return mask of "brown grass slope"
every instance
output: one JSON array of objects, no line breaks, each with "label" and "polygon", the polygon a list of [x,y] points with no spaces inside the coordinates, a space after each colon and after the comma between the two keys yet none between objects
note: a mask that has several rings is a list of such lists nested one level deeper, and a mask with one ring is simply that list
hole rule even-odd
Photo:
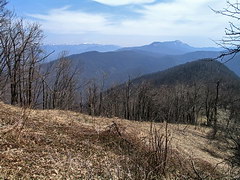
[{"label": "brown grass slope", "polygon": [[[138,122],[125,120],[114,118],[110,119],[101,117],[97,118],[69,111],[51,110],[24,110],[20,108],[0,103],[0,179],[174,179],[227,179],[234,173],[229,170],[229,166],[224,160],[232,154],[228,151],[225,144],[219,140],[212,141],[207,138],[210,129],[188,125],[177,125],[169,124],[167,134],[164,128],[166,124],[153,124],[146,122]],[[158,168],[163,165],[156,160],[156,154],[160,155],[164,151],[154,153],[153,149],[147,147],[151,145],[146,139],[151,139],[150,127],[154,127],[157,133],[167,135],[168,141],[168,148],[166,168]],[[161,142],[166,136],[158,135]],[[111,130],[113,126],[116,130]],[[160,176],[157,174],[161,171]]]}]

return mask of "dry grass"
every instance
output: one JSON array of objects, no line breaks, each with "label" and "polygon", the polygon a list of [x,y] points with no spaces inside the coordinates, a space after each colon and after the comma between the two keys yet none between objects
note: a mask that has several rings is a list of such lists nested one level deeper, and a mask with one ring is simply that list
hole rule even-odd
[{"label": "dry grass", "polygon": [[[106,179],[136,179],[137,175],[142,177],[142,173],[153,169],[147,169],[151,164],[144,163],[150,158],[149,151],[145,150],[148,145],[147,140],[151,136],[149,132],[151,123],[145,122],[136,122],[114,118],[92,117],[77,113],[68,111],[52,110],[23,110],[19,108],[0,103],[0,179]],[[168,135],[171,140],[171,151],[169,159],[170,162],[167,168],[168,173],[163,176],[171,180],[174,177],[178,179],[182,179],[186,178],[191,179],[207,179],[211,177],[223,177],[223,172],[234,173],[229,171],[229,165],[223,162],[226,157],[230,157],[231,152],[223,149],[228,147],[225,143],[218,140],[211,141],[207,138],[210,128],[181,125],[170,124],[169,127]],[[109,132],[109,128],[113,121],[117,124],[121,136]],[[160,132],[164,132],[164,124],[153,124]],[[132,172],[134,167],[136,172]],[[215,145],[221,145],[221,148]]]},{"label": "dry grass", "polygon": [[[60,179],[64,178],[71,179],[75,178],[88,179],[100,177],[107,178],[115,171],[112,167],[118,157],[110,151],[103,151],[102,147],[94,144],[97,142],[92,141],[91,136],[97,134],[96,130],[86,127],[77,121],[85,119],[69,119],[70,112],[65,113],[60,111],[37,111],[31,110],[29,117],[24,127],[21,132],[13,131],[1,134],[0,143],[0,177],[10,179],[22,178],[23,179],[30,179],[34,178],[39,179]],[[0,123],[3,129],[8,128],[8,125],[13,125],[21,119],[21,109],[1,104],[0,117]]]}]

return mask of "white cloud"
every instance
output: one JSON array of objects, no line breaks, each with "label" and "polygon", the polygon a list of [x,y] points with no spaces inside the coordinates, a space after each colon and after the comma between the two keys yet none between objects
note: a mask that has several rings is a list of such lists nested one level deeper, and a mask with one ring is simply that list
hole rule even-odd
[{"label": "white cloud", "polygon": [[47,15],[39,14],[32,14],[28,15],[39,20],[45,30],[53,33],[62,34],[80,34],[88,32],[100,32],[104,30],[108,23],[107,19],[103,16],[97,15],[76,11],[71,11],[67,9],[70,7],[63,7],[65,8],[51,10]]},{"label": "white cloud", "polygon": [[[52,10],[46,15],[41,14],[29,15],[39,20],[42,25],[44,30],[54,34],[92,34],[94,38],[98,41],[97,37],[103,35],[108,35],[112,36],[117,35],[122,37],[127,36],[125,37],[134,36],[136,40],[136,36],[147,38],[146,37],[156,38],[156,40],[166,40],[166,37],[173,37],[176,39],[186,40],[194,45],[200,45],[197,41],[201,42],[206,41],[212,41],[209,39],[221,39],[224,34],[224,29],[227,25],[228,19],[220,15],[216,15],[209,7],[209,6],[216,9],[222,9],[225,5],[225,3],[218,0],[200,0],[196,1],[192,0],[174,0],[174,1],[148,5],[143,5],[142,10],[135,10],[143,15],[135,20],[131,19],[124,19],[118,23],[111,18],[112,14],[95,14],[78,11],[72,11],[67,7]],[[112,43],[118,43],[113,41]],[[104,0],[97,0],[102,1]]]},{"label": "white cloud", "polygon": [[155,5],[145,5],[143,10],[138,11],[144,16],[140,19],[135,21],[131,20],[124,21],[122,24],[124,28],[122,29],[128,29],[128,32],[137,33],[147,35],[159,35],[166,36],[164,35],[183,36],[194,36],[192,35],[201,36],[211,36],[224,30],[227,21],[224,17],[216,15],[209,7],[210,6],[218,9],[224,7],[224,3],[220,3],[219,0],[200,0],[196,1],[190,0],[176,0],[171,2],[159,3]]},{"label": "white cloud", "polygon": [[103,4],[104,4],[112,6],[128,5],[131,4],[140,4],[151,3],[155,1],[156,0],[92,0]]}]

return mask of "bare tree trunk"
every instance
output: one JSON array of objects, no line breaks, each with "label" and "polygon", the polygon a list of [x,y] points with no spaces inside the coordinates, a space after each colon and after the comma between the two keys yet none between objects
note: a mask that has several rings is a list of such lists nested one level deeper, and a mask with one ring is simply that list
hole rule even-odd
[{"label": "bare tree trunk", "polygon": [[219,93],[219,89],[220,81],[218,81],[216,85],[216,96],[215,101],[214,112],[213,123],[214,121],[213,128],[213,138],[215,138],[217,131],[217,120],[218,116],[217,118],[218,112],[218,105]]}]

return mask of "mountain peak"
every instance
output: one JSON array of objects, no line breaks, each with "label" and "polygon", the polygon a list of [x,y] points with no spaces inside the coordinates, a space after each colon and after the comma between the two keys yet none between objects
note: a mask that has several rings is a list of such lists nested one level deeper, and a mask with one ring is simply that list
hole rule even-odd
[{"label": "mountain peak", "polygon": [[[180,44],[187,44],[179,40],[176,40],[172,42],[175,42],[173,43]],[[171,42],[171,41],[170,40],[170,42]]]}]

